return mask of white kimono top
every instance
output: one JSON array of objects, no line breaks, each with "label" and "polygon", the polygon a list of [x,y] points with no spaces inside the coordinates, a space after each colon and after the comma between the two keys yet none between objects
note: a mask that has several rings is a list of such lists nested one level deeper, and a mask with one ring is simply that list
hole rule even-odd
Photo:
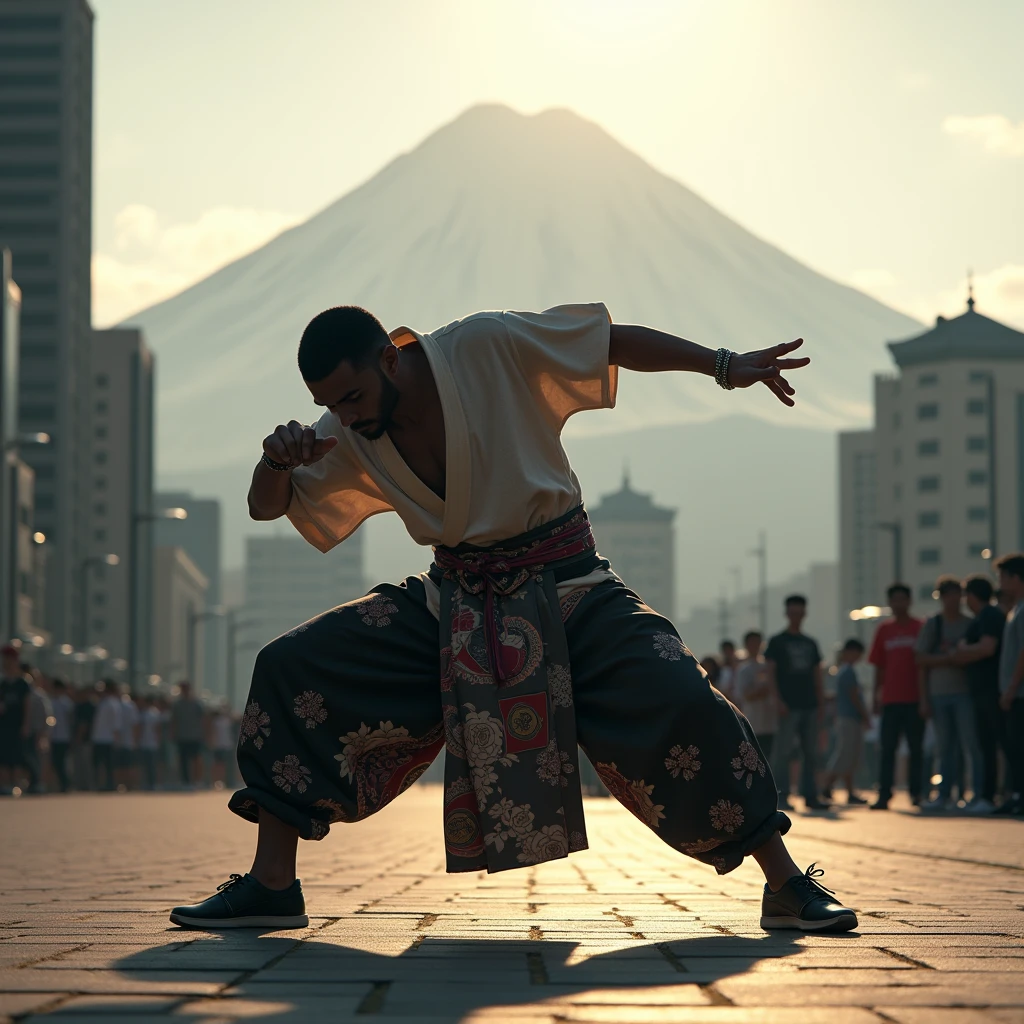
[{"label": "white kimono top", "polygon": [[390,333],[398,347],[418,340],[428,358],[442,406],[446,436],[446,487],[443,501],[412,472],[386,433],[372,442],[342,426],[333,413],[326,411],[317,423],[318,436],[336,436],[340,442],[318,463],[292,471],[293,496],[287,516],[309,543],[326,552],[346,538],[369,516],[394,509],[418,544],[454,546],[462,542],[483,546],[509,539],[560,517],[581,503],[581,489],[560,442],[561,429],[570,415],[581,410],[614,407],[618,367],[609,366],[610,317],[603,303],[558,306],[540,313],[480,312],[424,336],[404,326]]}]

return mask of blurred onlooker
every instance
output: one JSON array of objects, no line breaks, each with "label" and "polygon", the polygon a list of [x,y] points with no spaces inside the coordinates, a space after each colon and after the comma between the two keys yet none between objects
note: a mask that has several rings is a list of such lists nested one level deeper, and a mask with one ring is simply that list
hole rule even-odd
[{"label": "blurred onlooker", "polygon": [[863,658],[864,646],[860,639],[850,638],[845,643],[839,658],[839,670],[836,677],[836,745],[828,766],[823,785],[824,797],[830,802],[832,798],[832,787],[837,779],[842,779],[846,787],[848,804],[861,805],[868,803],[855,792],[854,779],[860,762],[864,731],[870,724],[870,716],[864,703],[854,666]]},{"label": "blurred onlooker", "polygon": [[137,758],[139,721],[139,711],[127,685],[123,685],[120,689],[120,717],[115,738],[115,759],[118,787],[127,790],[137,788],[138,781]]},{"label": "blurred onlooker", "polygon": [[901,735],[906,738],[909,752],[908,787],[911,800],[915,805],[920,803],[923,778],[923,748],[924,720],[921,715],[919,682],[914,645],[924,622],[910,615],[911,591],[908,585],[897,582],[888,587],[887,598],[893,616],[877,626],[868,661],[875,667],[874,708],[881,713],[880,738],[879,795],[872,809],[886,810],[892,795],[896,755]]},{"label": "blurred onlooker", "polygon": [[204,712],[201,702],[192,695],[191,684],[186,680],[180,684],[180,694],[171,709],[171,729],[173,741],[177,744],[182,785],[190,788],[201,779],[200,753],[202,749]]},{"label": "blurred onlooker", "polygon": [[54,720],[50,699],[45,687],[45,681],[40,671],[27,663],[22,663],[22,670],[29,683],[30,691],[28,696],[29,708],[29,723],[30,735],[23,749],[23,758],[29,774],[29,783],[28,792],[33,793],[45,793],[45,776],[44,761],[49,751],[49,732]]},{"label": "blurred onlooker", "polygon": [[[98,701],[92,723],[91,731],[92,759],[95,788],[111,791],[116,788],[114,747],[121,719],[121,703],[116,684],[111,679],[96,683]],[[101,785],[101,773],[104,780]]]},{"label": "blurred onlooker", "polygon": [[999,573],[1000,587],[1007,599],[1013,602],[1013,607],[1007,618],[1002,639],[999,671],[1000,707],[1006,716],[1004,720],[1007,752],[1012,778],[1012,795],[998,810],[996,814],[1024,814],[1024,690],[1021,685],[1024,674],[1024,553],[1017,553],[1000,558],[995,564]]},{"label": "blurred onlooker", "polygon": [[[951,807],[953,782],[957,772],[957,749],[962,750],[965,764],[969,762],[975,799],[979,799],[984,777],[984,765],[975,725],[974,709],[964,668],[955,662],[958,647],[972,621],[961,613],[962,587],[958,578],[946,575],[939,578],[936,585],[943,610],[925,622],[917,638],[915,647],[920,674],[920,705],[923,718],[933,717],[940,760],[941,779],[936,797],[922,805],[922,809],[939,810]],[[964,779],[959,780],[960,797],[964,796]]]},{"label": "blurred onlooker", "polygon": [[981,749],[984,773],[983,780],[975,783],[975,798],[970,809],[975,813],[986,814],[995,810],[998,767],[998,749],[1003,743],[1003,717],[999,707],[999,656],[1006,615],[993,601],[994,589],[990,580],[981,574],[967,578],[964,585],[965,599],[973,617],[954,657],[955,663],[965,668],[975,715],[975,724]]},{"label": "blurred onlooker", "polygon": [[233,778],[232,767],[237,738],[233,720],[225,700],[215,710],[211,718],[210,745],[213,755],[212,777],[215,788],[222,788]]},{"label": "blurred onlooker", "polygon": [[733,687],[736,702],[749,722],[765,758],[771,760],[774,739],[778,722],[778,714],[772,685],[768,677],[766,664],[761,652],[763,638],[759,631],[749,631],[743,638],[748,657],[737,666]]},{"label": "blurred onlooker", "polygon": [[139,752],[142,768],[144,789],[151,791],[156,789],[159,781],[158,770],[158,762],[161,745],[161,735],[162,713],[154,698],[142,696],[139,700]]},{"label": "blurred onlooker", "polygon": [[739,663],[734,642],[728,639],[723,639],[720,643],[720,655],[719,662],[720,668],[718,681],[715,685],[717,689],[731,701],[735,702],[735,673]]},{"label": "blurred onlooker", "polygon": [[68,692],[67,682],[59,676],[51,680],[52,692],[51,703],[54,722],[50,735],[50,750],[52,766],[61,792],[67,792],[70,787],[67,760],[74,732],[75,720],[75,704]]},{"label": "blurred onlooker", "polygon": [[790,767],[794,743],[798,739],[802,755],[801,790],[808,810],[826,809],[828,805],[818,799],[816,777],[817,746],[824,708],[820,649],[816,641],[801,631],[807,610],[807,600],[802,595],[794,594],[785,599],[785,613],[788,620],[787,629],[771,638],[765,652],[766,663],[777,700],[779,721],[774,743],[771,767],[779,793],[779,808],[789,810]]},{"label": "blurred onlooker", "polygon": [[92,758],[92,728],[99,697],[97,690],[93,687],[74,690],[75,703],[72,754],[73,774],[76,788],[80,790],[89,790],[94,788],[94,776]]},{"label": "blurred onlooker", "polygon": [[24,748],[30,740],[30,709],[29,705],[30,683],[22,671],[18,648],[11,644],[6,644],[0,650],[0,792],[9,794],[18,780],[17,774],[24,764]]},{"label": "blurred onlooker", "polygon": [[717,688],[721,672],[721,666],[715,657],[711,655],[707,655],[699,663],[701,667],[705,672],[711,685]]}]

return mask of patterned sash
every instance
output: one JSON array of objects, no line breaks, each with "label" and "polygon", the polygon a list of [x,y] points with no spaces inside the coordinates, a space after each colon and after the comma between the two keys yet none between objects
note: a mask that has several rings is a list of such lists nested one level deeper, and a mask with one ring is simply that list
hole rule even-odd
[{"label": "patterned sash", "polygon": [[554,567],[594,552],[595,543],[587,515],[582,506],[553,523],[497,548],[434,548],[435,564],[442,572],[440,618],[442,702],[446,744],[444,827],[448,871],[503,870],[565,857],[569,852],[587,848],[578,766],[578,753],[568,649],[557,595]]}]

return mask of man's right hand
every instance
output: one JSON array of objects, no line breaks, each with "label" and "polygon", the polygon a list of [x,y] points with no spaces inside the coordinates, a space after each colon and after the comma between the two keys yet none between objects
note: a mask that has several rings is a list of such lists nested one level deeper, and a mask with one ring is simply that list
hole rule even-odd
[{"label": "man's right hand", "polygon": [[263,440],[263,450],[272,461],[285,464],[291,468],[310,465],[319,461],[338,444],[338,439],[333,436],[318,438],[314,427],[304,426],[293,419],[287,425],[280,425]]}]

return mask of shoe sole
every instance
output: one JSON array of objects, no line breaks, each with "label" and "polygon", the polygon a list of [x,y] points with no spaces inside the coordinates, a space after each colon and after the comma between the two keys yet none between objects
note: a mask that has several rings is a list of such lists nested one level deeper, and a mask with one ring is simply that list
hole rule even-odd
[{"label": "shoe sole", "polygon": [[856,927],[858,923],[856,915],[850,914],[823,921],[805,921],[794,916],[762,916],[760,920],[760,927],[765,930],[782,929],[790,929],[819,932],[827,931],[832,932],[841,932],[848,931]]},{"label": "shoe sole", "polygon": [[294,929],[308,926],[308,915],[243,917],[239,918],[215,919],[192,918],[184,915],[171,913],[170,918],[171,922],[185,928],[215,930],[235,928],[265,928]]}]

